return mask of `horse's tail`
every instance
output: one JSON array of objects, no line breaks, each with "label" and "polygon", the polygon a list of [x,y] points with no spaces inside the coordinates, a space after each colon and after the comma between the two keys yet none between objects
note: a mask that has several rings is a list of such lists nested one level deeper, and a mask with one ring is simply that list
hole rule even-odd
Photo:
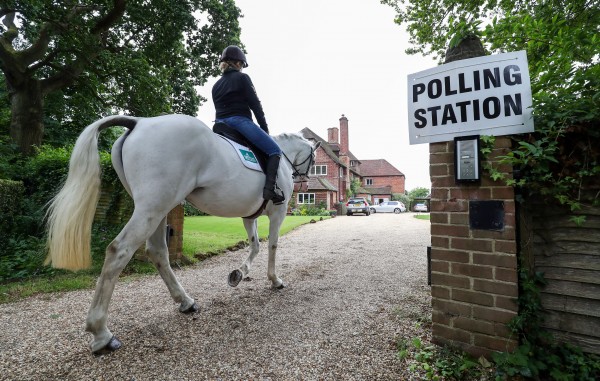
[{"label": "horse's tail", "polygon": [[100,176],[101,170],[98,149],[98,136],[100,131],[106,128],[116,126],[122,126],[132,129],[140,118],[121,116],[110,116],[97,121],[86,127],[77,140],[70,159],[68,176],[62,188],[56,196],[51,200],[46,214],[48,235],[47,240],[48,256],[45,264],[51,263],[53,267],[71,270],[78,270],[90,267],[91,261],[90,249],[91,235],[91,229],[100,192],[101,181]]}]

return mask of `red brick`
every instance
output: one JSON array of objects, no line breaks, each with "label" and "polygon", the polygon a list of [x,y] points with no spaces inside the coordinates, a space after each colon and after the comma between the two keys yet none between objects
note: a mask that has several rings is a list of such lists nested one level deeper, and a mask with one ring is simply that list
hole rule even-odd
[{"label": "red brick", "polygon": [[516,297],[510,297],[495,295],[495,307],[500,308],[511,311],[518,312],[518,302]]},{"label": "red brick", "polygon": [[453,249],[472,251],[488,252],[492,252],[492,240],[472,239],[456,238],[452,238],[450,248]]},{"label": "red brick", "polygon": [[489,280],[474,279],[473,288],[475,290],[503,296],[516,297],[518,296],[518,285],[515,283],[511,283]]},{"label": "red brick", "polygon": [[438,324],[433,324],[432,329],[432,335],[439,337],[443,337],[449,340],[462,342],[467,343],[472,343],[472,335],[470,332]]},{"label": "red brick", "polygon": [[[440,247],[443,248],[448,248],[449,246],[449,238],[447,237],[443,237],[431,235],[431,242],[432,248]],[[434,251],[433,249],[432,252]]]},{"label": "red brick", "polygon": [[451,293],[451,299],[453,300],[460,301],[472,304],[476,304],[490,307],[494,305],[494,299],[492,295],[479,292],[476,292],[458,289],[453,289]]},{"label": "red brick", "polygon": [[468,278],[449,275],[441,273],[431,273],[431,280],[432,286],[437,285],[462,288],[470,288],[470,281]]},{"label": "red brick", "polygon": [[450,192],[448,188],[433,188],[431,192],[431,200],[447,199]]},{"label": "red brick", "polygon": [[495,272],[495,276],[494,278],[501,281],[517,283],[518,279],[518,274],[516,269],[496,268],[494,272]]},{"label": "red brick", "polygon": [[441,311],[449,315],[454,316],[459,316],[470,317],[472,314],[472,306],[468,304],[447,300],[440,299],[436,298],[432,298],[432,305],[433,311]]},{"label": "red brick", "polygon": [[430,155],[431,154],[446,152],[449,152],[449,143],[447,142],[440,142],[436,143],[430,143],[429,148]]},{"label": "red brick", "polygon": [[436,310],[432,311],[432,323],[436,323],[446,325],[450,325],[451,321],[451,315],[447,314],[442,311],[441,311]]},{"label": "red brick", "polygon": [[476,346],[483,347],[498,351],[507,352],[512,352],[517,346],[516,340],[512,340],[495,336],[491,336],[480,334],[474,334],[474,343]]},{"label": "red brick", "polygon": [[430,165],[430,176],[444,176],[449,175],[451,174],[448,169],[448,165],[446,164],[437,164],[435,165]]},{"label": "red brick", "polygon": [[433,225],[433,223],[440,224],[447,224],[448,222],[448,213],[446,213],[442,212],[442,213],[437,212],[433,212],[431,213],[430,214],[430,221]]},{"label": "red brick", "polygon": [[488,253],[473,253],[473,263],[476,264],[492,266],[507,268],[516,269],[517,263],[516,255],[509,254],[505,255]]},{"label": "red brick", "polygon": [[495,187],[491,188],[491,197],[492,199],[503,200],[514,200],[514,188],[510,187]]},{"label": "red brick", "polygon": [[453,153],[447,152],[441,152],[434,154],[430,154],[430,165],[439,164],[443,164],[450,163],[454,161]]},{"label": "red brick", "polygon": [[477,186],[463,186],[459,188],[451,189],[450,193],[450,197],[453,198],[467,200],[487,200],[491,198],[491,192],[489,188],[481,188]]},{"label": "red brick", "polygon": [[463,225],[468,226],[469,224],[469,214],[467,213],[451,213],[449,214],[450,220],[450,224],[457,225]]},{"label": "red brick", "polygon": [[451,187],[455,185],[455,182],[454,175],[449,175],[451,176],[439,176],[431,177],[432,185],[432,189],[434,188],[438,188]]},{"label": "red brick", "polygon": [[445,261],[441,261],[433,260],[431,262],[431,271],[436,272],[445,273],[449,273],[450,265],[449,267],[449,262]]},{"label": "red brick", "polygon": [[505,226],[505,230],[501,231],[475,230],[470,231],[473,238],[487,238],[505,240],[515,240],[515,232],[514,227],[509,227]]},{"label": "red brick", "polygon": [[438,286],[432,286],[431,289],[431,296],[436,298],[445,299],[450,299],[450,289],[446,287]]},{"label": "red brick", "polygon": [[517,248],[516,241],[512,240],[495,240],[494,249],[495,252],[499,253],[516,254],[517,250]]},{"label": "red brick", "polygon": [[441,250],[437,249],[432,251],[432,259],[450,261],[450,262],[469,263],[470,259],[469,253],[463,251],[445,250]]},{"label": "red brick", "polygon": [[473,319],[462,317],[458,317],[453,320],[453,326],[467,331],[487,334],[494,335],[495,331],[494,323],[489,322],[480,320]]},{"label": "red brick", "polygon": [[468,227],[464,226],[454,225],[432,224],[431,225],[431,234],[434,235],[446,236],[459,237],[468,237],[470,232]]},{"label": "red brick", "polygon": [[451,263],[451,274],[456,275],[463,275],[475,278],[491,279],[493,275],[492,269],[491,267],[475,265],[458,263]]},{"label": "red brick", "polygon": [[485,307],[481,306],[473,305],[472,316],[475,318],[492,322],[496,322],[506,324],[510,322],[517,314],[516,312],[501,310],[494,308]]}]

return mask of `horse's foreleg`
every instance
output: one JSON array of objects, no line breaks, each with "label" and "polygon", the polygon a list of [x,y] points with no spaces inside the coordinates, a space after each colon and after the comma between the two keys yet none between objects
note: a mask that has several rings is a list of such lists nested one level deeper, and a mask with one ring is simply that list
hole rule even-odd
[{"label": "horse's foreleg", "polygon": [[[107,327],[107,313],[110,301],[119,275],[137,249],[150,233],[147,226],[152,226],[153,222],[152,218],[135,219],[135,211],[134,215],[117,237],[107,247],[103,268],[98,280],[86,322],[86,330],[94,335],[90,344],[92,352],[96,354],[113,351],[121,347],[121,343],[111,332]],[[159,224],[157,219],[154,226]]]},{"label": "horse's foreleg", "polygon": [[250,270],[253,261],[259,251],[259,239],[257,229],[257,219],[243,219],[243,223],[246,230],[250,246],[250,253],[248,257],[240,268],[231,272],[228,280],[228,284],[233,287],[237,286],[242,279],[247,276]]},{"label": "horse's foreleg", "polygon": [[165,218],[146,243],[146,253],[157,269],[168,289],[173,299],[180,304],[179,310],[184,313],[198,312],[198,307],[193,298],[188,295],[178,281],[170,265],[168,255],[168,249],[166,241],[166,218]]},{"label": "horse's foreleg", "polygon": [[274,215],[270,218],[268,248],[268,268],[267,273],[268,279],[270,279],[272,283],[272,288],[277,289],[281,289],[285,287],[283,280],[278,277],[276,273],[276,254],[279,235],[279,231],[282,223],[285,216],[285,210],[283,210],[283,214],[281,216],[277,215]]}]

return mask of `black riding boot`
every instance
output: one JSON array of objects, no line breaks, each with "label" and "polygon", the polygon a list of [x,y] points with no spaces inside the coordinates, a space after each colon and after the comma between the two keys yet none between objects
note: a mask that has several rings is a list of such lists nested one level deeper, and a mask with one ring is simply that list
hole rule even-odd
[{"label": "black riding boot", "polygon": [[274,204],[281,204],[285,199],[285,198],[281,191],[277,192],[275,190],[277,176],[277,172],[279,165],[280,159],[280,155],[271,155],[268,159],[266,165],[266,178],[265,185],[263,191],[263,198],[266,200],[272,200]]}]

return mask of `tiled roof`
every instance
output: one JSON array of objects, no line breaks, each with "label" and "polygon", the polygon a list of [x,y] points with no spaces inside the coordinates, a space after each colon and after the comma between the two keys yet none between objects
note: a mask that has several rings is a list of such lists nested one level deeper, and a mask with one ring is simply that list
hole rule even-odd
[{"label": "tiled roof", "polygon": [[397,169],[386,160],[384,159],[377,159],[375,160],[362,160],[360,167],[360,172],[363,177],[392,176],[404,176],[404,174]]},{"label": "tiled roof", "polygon": [[373,194],[391,194],[392,188],[391,190],[391,186],[387,186],[383,187],[376,187],[378,188],[370,187],[364,187],[364,188],[368,193]]},{"label": "tiled roof", "polygon": [[[310,177],[307,182],[308,190],[323,190],[335,191],[339,190],[326,179],[327,178],[321,177]],[[303,187],[305,187],[304,184]]]}]

